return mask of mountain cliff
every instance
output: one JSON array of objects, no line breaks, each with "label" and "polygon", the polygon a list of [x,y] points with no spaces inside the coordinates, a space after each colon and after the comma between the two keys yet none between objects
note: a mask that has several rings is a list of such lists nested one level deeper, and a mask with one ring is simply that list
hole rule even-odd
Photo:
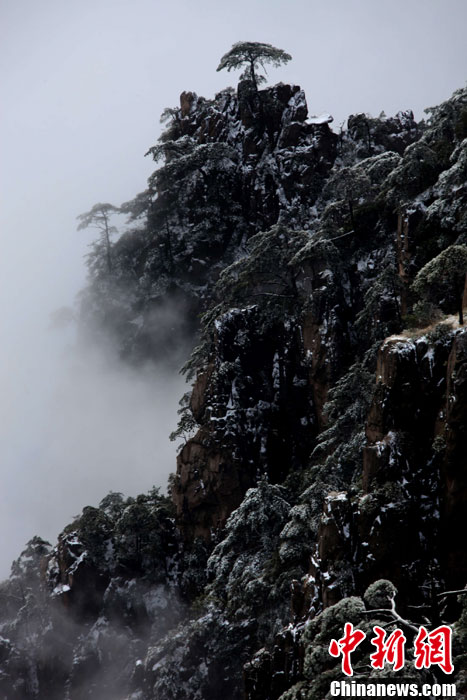
[{"label": "mountain cliff", "polygon": [[[109,247],[98,241],[89,259],[89,284],[83,295],[82,317],[88,333],[106,333],[129,362],[172,357],[179,348],[196,345],[185,367],[193,385],[183,400],[177,436],[183,440],[167,498],[155,490],[134,499],[111,493],[65,528],[54,548],[36,536],[13,565],[11,577],[0,586],[0,698],[176,700],[216,699],[303,700],[328,697],[330,680],[340,679],[340,663],[326,652],[331,638],[341,635],[345,621],[367,630],[374,624],[413,626],[451,624],[454,630],[453,658],[459,697],[467,693],[467,596],[462,594],[467,578],[466,529],[467,334],[458,311],[467,305],[467,90],[461,89],[417,124],[411,112],[375,118],[362,114],[350,116],[345,131],[333,133],[328,116],[309,117],[304,92],[297,86],[279,85],[261,90],[245,75],[235,91],[227,88],[210,101],[188,91],[181,94],[179,107],[165,111],[166,129],[149,154],[161,164],[148,181],[148,189],[118,209],[129,216],[129,228]],[[359,674],[375,674],[357,653]],[[434,683],[435,671],[425,670],[419,677]]]}]

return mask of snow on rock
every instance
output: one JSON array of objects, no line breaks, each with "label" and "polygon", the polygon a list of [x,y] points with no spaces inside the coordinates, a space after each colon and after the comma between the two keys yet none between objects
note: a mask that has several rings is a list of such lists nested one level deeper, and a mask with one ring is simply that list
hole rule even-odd
[{"label": "snow on rock", "polygon": [[334,118],[328,113],[324,113],[318,116],[310,117],[307,119],[308,123],[318,125],[330,123],[334,121]]}]

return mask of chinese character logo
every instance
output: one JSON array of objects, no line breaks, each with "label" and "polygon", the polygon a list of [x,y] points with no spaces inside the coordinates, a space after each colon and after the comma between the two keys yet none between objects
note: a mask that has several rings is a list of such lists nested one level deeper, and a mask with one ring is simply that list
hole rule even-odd
[{"label": "chinese character logo", "polygon": [[415,641],[415,667],[418,669],[429,668],[433,665],[438,665],[446,674],[451,674],[454,669],[451,656],[451,637],[452,631],[450,627],[446,626],[441,626],[429,633],[422,625]]},{"label": "chinese character logo", "polygon": [[[416,669],[429,668],[434,665],[438,665],[445,673],[450,674],[454,671],[451,652],[452,632],[450,627],[443,625],[430,632],[421,625],[414,643],[414,664]],[[392,664],[394,672],[401,670],[405,664],[405,652],[406,638],[402,630],[397,628],[389,634],[379,626],[373,626],[374,635],[371,639],[371,643],[377,650],[369,656],[372,669],[384,669],[386,664]],[[342,670],[345,675],[352,676],[351,654],[366,637],[365,633],[358,629],[354,629],[352,623],[345,623],[344,636],[339,640],[332,639],[329,646],[329,652],[331,656],[336,657],[342,656]]]},{"label": "chinese character logo", "polygon": [[353,671],[350,659],[350,655],[356,648],[366,637],[365,633],[358,629],[357,628],[354,632],[352,623],[345,623],[344,636],[338,640],[332,640],[329,647],[329,652],[332,656],[337,657],[342,654],[342,672],[348,676],[353,676]]},{"label": "chinese character logo", "polygon": [[405,658],[405,647],[406,639],[403,632],[399,629],[397,629],[391,633],[386,642],[386,631],[376,625],[373,629],[375,635],[370,642],[378,649],[370,656],[371,666],[375,669],[383,669],[386,662],[392,664],[394,672],[404,668]]}]

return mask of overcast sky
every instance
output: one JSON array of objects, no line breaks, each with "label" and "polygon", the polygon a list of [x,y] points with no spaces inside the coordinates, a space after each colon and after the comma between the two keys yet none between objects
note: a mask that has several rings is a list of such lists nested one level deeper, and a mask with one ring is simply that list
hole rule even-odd
[{"label": "overcast sky", "polygon": [[172,2],[153,0],[0,0],[1,159],[0,356],[0,578],[8,574],[9,564],[34,533],[52,539],[85,504],[96,504],[110,490],[122,490],[131,496],[156,484],[165,486],[168,472],[175,467],[174,448],[167,443],[166,434],[174,426],[176,405],[183,388],[178,378],[132,373],[91,351],[84,357],[76,359],[68,348],[73,336],[48,330],[50,311],[72,303],[85,278],[83,259],[90,236],[76,230],[76,216],[100,200],[119,204],[143,189],[153,166],[143,155],[160,134],[159,116],[165,106],[176,106],[181,90],[191,90],[208,97],[229,84],[235,85],[238,74],[215,73],[219,58],[239,39],[269,42],[293,54],[293,62],[269,73],[270,82],[293,82],[305,88],[310,114],[332,113],[337,127],[351,112],[391,113],[411,107],[421,119],[424,107],[435,105],[465,84],[467,60],[467,0],[235,0],[179,0]]}]

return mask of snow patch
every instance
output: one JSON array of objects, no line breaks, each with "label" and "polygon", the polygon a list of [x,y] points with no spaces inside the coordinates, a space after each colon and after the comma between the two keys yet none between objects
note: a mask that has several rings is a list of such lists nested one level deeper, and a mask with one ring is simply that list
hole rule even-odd
[{"label": "snow patch", "polygon": [[312,124],[318,125],[330,123],[334,121],[333,116],[328,113],[322,113],[322,114],[318,116],[314,116],[307,119],[307,123]]}]

